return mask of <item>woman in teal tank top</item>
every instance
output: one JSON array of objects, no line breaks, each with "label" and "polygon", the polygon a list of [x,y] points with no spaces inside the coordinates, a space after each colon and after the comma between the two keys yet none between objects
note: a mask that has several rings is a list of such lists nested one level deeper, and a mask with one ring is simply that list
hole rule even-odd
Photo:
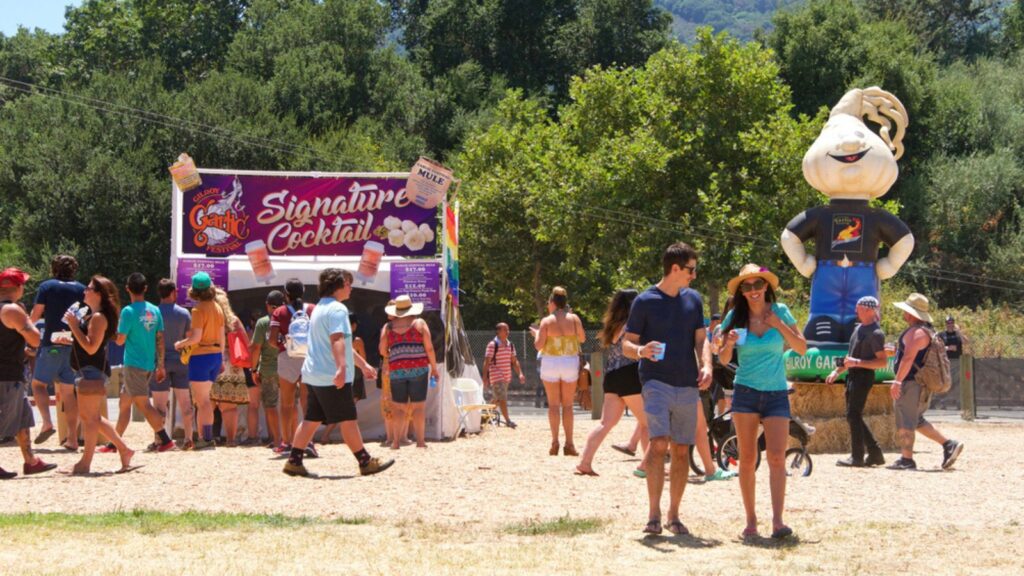
[{"label": "woman in teal tank top", "polygon": [[775,290],[779,287],[778,278],[767,269],[754,264],[748,264],[727,285],[736,307],[723,319],[724,344],[719,354],[722,364],[729,364],[735,349],[740,349],[739,364],[734,380],[733,415],[740,455],[739,472],[741,492],[746,514],[746,526],[743,537],[757,536],[757,521],[754,505],[755,478],[758,430],[759,424],[764,424],[773,514],[772,538],[785,538],[793,532],[783,521],[786,479],[785,464],[785,451],[787,447],[790,411],[783,355],[786,346],[803,355],[808,345],[788,307],[775,301]]}]

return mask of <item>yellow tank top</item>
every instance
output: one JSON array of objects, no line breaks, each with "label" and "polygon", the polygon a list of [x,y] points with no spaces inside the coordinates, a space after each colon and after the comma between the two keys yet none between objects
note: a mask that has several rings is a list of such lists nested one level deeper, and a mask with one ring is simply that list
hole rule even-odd
[{"label": "yellow tank top", "polygon": [[543,347],[542,352],[542,356],[571,356],[578,355],[580,350],[579,343],[576,335],[564,335],[560,336],[548,336]]}]

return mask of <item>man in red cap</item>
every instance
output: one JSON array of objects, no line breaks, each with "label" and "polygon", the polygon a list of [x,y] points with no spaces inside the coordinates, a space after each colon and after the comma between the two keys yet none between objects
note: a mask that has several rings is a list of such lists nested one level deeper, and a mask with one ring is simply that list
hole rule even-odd
[{"label": "man in red cap", "polygon": [[[28,430],[35,424],[26,394],[27,386],[24,375],[24,345],[39,346],[40,335],[23,308],[17,303],[24,294],[24,285],[30,276],[17,268],[8,268],[0,272],[0,341],[0,437],[15,436],[23,455],[24,461],[23,471],[26,475],[44,472],[56,468],[55,464],[46,463],[32,454]],[[0,468],[0,479],[12,479],[17,474]]]}]

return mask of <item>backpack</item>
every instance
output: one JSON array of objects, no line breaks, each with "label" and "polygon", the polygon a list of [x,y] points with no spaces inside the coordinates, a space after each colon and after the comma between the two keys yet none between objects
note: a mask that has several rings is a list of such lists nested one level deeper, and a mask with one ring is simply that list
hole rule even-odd
[{"label": "backpack", "polygon": [[[496,360],[497,355],[500,345],[500,341],[496,336],[493,341],[495,346],[492,354],[491,363],[494,364]],[[516,357],[516,350],[514,344],[509,339],[509,344],[511,355],[511,357]]]},{"label": "backpack", "polygon": [[917,371],[914,379],[926,390],[933,394],[944,394],[950,390],[952,383],[950,365],[945,343],[937,332],[929,331],[931,340],[928,350],[925,355],[923,365]]},{"label": "backpack", "polygon": [[309,340],[310,320],[309,316],[304,309],[295,310],[289,304],[288,308],[292,315],[285,343],[286,351],[289,357],[294,358],[304,358],[307,356]]}]

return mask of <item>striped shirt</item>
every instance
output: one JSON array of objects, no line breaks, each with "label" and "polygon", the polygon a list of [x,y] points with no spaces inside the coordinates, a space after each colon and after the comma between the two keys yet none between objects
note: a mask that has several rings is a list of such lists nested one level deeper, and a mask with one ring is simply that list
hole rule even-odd
[{"label": "striped shirt", "polygon": [[511,342],[506,341],[506,343],[499,346],[495,355],[495,345],[499,340],[496,338],[491,340],[486,349],[485,356],[485,360],[491,360],[488,370],[488,377],[490,382],[497,383],[511,383],[512,379],[512,362],[513,348]]}]

